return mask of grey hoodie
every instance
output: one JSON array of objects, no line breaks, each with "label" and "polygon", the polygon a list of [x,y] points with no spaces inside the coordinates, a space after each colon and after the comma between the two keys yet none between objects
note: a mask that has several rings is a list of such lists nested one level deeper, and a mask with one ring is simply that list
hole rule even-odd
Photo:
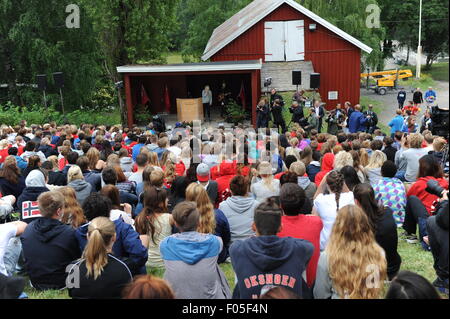
[{"label": "grey hoodie", "polygon": [[90,195],[92,191],[92,188],[91,184],[82,179],[78,179],[71,181],[67,186],[71,187],[75,190],[76,194],[77,201],[78,201],[80,205],[82,205],[85,199]]},{"label": "grey hoodie", "polygon": [[310,199],[312,201],[314,197],[315,192],[316,194],[317,187],[315,184],[310,181],[309,177],[305,176],[299,176],[298,179],[298,184],[305,192],[306,198]]},{"label": "grey hoodie", "polygon": [[25,183],[26,187],[46,187],[46,183],[44,175],[39,169],[35,169],[30,172],[25,180]]},{"label": "grey hoodie", "polygon": [[243,240],[255,235],[252,229],[253,218],[255,209],[260,204],[251,196],[244,197],[242,196],[233,196],[230,197],[219,205],[219,208],[224,214],[228,220],[230,227],[231,237],[230,241],[230,245],[237,240]]},{"label": "grey hoodie", "polygon": [[129,172],[130,174],[132,171],[133,166],[133,162],[132,158],[128,157],[124,157],[120,158],[120,166],[123,172],[125,173]]}]

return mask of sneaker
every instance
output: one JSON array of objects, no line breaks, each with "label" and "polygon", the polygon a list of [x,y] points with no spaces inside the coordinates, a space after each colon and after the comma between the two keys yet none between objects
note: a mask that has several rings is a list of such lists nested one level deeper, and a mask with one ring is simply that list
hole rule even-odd
[{"label": "sneaker", "polygon": [[449,294],[449,281],[448,279],[444,280],[438,277],[433,283],[433,285],[440,293]]},{"label": "sneaker", "polygon": [[407,235],[406,236],[406,241],[410,244],[414,244],[418,242],[418,239],[416,235],[414,234],[409,234]]}]

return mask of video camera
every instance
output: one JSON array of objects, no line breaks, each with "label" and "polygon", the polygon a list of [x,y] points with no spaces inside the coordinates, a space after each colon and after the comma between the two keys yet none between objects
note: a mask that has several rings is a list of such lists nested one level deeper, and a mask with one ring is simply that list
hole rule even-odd
[{"label": "video camera", "polygon": [[431,108],[432,131],[432,135],[437,135],[443,137],[447,137],[449,133],[449,110],[440,109],[439,106],[435,106]]}]

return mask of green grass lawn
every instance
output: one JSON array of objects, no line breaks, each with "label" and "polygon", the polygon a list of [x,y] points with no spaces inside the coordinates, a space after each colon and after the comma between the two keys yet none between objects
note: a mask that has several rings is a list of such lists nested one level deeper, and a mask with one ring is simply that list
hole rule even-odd
[{"label": "green grass lawn", "polygon": [[[436,276],[433,267],[433,258],[431,252],[424,251],[419,244],[408,244],[400,235],[401,231],[399,229],[399,234],[398,251],[402,259],[401,270],[408,270],[419,274],[423,276],[431,282],[435,280]],[[48,291],[40,292],[27,286],[25,290],[30,299],[65,299],[69,298],[67,290],[57,291],[52,290]],[[235,285],[235,275],[231,263],[226,263],[220,265],[229,283],[231,290],[233,290]],[[148,273],[158,277],[163,277],[164,270],[151,268],[147,267],[147,271]]]},{"label": "green grass lawn", "polygon": [[[429,70],[424,69],[426,65],[422,65],[421,73],[430,76],[433,80],[449,82],[449,63],[447,62],[442,62],[438,63],[434,63]],[[404,69],[412,69],[414,76],[416,72],[416,66],[405,66],[401,68]]]}]

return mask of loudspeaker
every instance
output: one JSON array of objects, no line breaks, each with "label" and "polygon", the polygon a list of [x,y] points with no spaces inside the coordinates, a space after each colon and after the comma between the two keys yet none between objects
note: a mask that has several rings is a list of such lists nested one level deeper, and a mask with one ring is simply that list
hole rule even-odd
[{"label": "loudspeaker", "polygon": [[302,74],[301,71],[292,71],[292,85],[301,85],[302,80],[301,78]]},{"label": "loudspeaker", "polygon": [[38,75],[36,76],[37,80],[38,89],[42,91],[45,91],[47,88],[47,75],[45,74],[41,75]]},{"label": "loudspeaker", "polygon": [[320,73],[311,73],[310,76],[310,88],[313,89],[319,89],[320,87]]},{"label": "loudspeaker", "polygon": [[60,89],[64,87],[64,82],[63,73],[61,72],[55,72],[57,73],[53,73],[53,76],[56,88]]}]

